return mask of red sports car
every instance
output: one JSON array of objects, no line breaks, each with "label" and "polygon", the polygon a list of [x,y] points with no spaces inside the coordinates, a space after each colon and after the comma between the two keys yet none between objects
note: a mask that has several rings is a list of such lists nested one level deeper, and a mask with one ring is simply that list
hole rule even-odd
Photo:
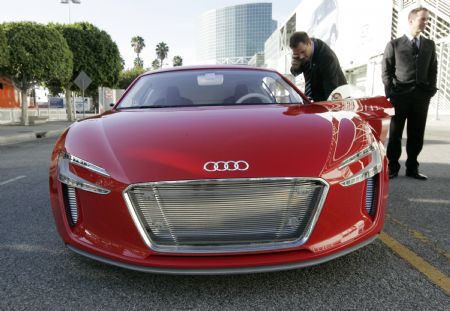
[{"label": "red sports car", "polygon": [[318,264],[349,253],[372,242],[383,228],[388,186],[387,167],[383,143],[386,137],[392,107],[384,97],[349,99],[312,103],[285,77],[272,70],[240,66],[210,66],[206,67],[181,67],[142,74],[131,86],[110,112],[74,123],[58,140],[52,154],[50,172],[50,192],[52,208],[59,233],[65,244],[75,252],[103,262],[135,270],[159,273],[194,274],[247,273],[298,268]]}]

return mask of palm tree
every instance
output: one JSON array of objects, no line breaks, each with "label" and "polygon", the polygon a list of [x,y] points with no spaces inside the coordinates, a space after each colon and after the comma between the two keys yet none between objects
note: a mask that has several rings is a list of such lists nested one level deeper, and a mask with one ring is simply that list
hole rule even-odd
[{"label": "palm tree", "polygon": [[174,67],[178,66],[182,66],[183,64],[183,60],[181,56],[174,56],[173,59],[173,65]]},{"label": "palm tree", "polygon": [[133,47],[134,51],[137,55],[137,57],[134,62],[135,66],[143,67],[143,61],[139,56],[142,50],[145,46],[144,40],[143,38],[139,36],[136,36],[131,39],[131,46]]},{"label": "palm tree", "polygon": [[143,61],[140,57],[136,57],[134,60],[134,67],[137,68],[143,68]]},{"label": "palm tree", "polygon": [[155,70],[159,69],[160,67],[160,61],[157,59],[155,59],[152,63],[152,69]]},{"label": "palm tree", "polygon": [[162,42],[160,42],[156,47],[156,52],[157,56],[160,61],[160,66],[162,69],[163,62],[164,60],[167,56],[169,49],[169,48],[166,43]]}]

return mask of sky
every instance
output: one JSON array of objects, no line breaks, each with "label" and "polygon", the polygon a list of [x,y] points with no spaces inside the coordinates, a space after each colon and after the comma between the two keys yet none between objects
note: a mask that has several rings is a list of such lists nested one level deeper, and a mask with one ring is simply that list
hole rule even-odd
[{"label": "sky", "polygon": [[[195,64],[196,58],[196,20],[203,13],[209,10],[238,4],[267,2],[271,1],[239,0],[193,0],[189,1],[175,0],[165,0],[161,1],[147,0],[81,0],[81,4],[60,4],[61,0],[0,0],[0,23],[14,21],[33,21],[41,23],[69,23],[69,8],[71,22],[78,22],[87,21],[108,32],[119,48],[122,57],[125,61],[125,68],[133,67],[133,61],[136,56],[131,46],[131,38],[138,35],[144,38],[146,46],[141,53],[145,67],[150,67],[152,61],[156,58],[155,47],[160,42],[166,42],[169,47],[169,56],[167,62],[177,55],[182,57],[185,65]],[[272,7],[273,13],[272,18],[280,23],[284,22],[302,0],[275,0]]]}]

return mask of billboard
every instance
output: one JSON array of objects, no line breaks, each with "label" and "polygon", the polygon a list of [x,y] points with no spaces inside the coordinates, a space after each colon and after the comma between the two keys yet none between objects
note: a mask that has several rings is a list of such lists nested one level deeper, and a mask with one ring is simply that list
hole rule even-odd
[{"label": "billboard", "polygon": [[322,0],[316,1],[302,0],[295,10],[296,22],[296,31],[305,31],[311,36],[325,41],[336,53],[340,61],[341,65],[344,69],[357,67],[366,64],[370,58],[382,54],[388,41],[390,40],[392,13],[392,0],[386,0],[375,1],[367,0]]}]

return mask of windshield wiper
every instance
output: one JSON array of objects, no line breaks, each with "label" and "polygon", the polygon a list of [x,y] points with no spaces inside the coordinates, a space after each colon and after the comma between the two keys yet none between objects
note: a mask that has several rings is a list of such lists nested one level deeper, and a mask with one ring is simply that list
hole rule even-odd
[{"label": "windshield wiper", "polygon": [[165,106],[157,105],[145,105],[141,106],[137,106],[125,107],[120,107],[116,109],[137,109],[156,108],[173,108],[190,107],[199,107],[202,105],[168,105],[170,106],[163,105]]},{"label": "windshield wiper", "polygon": [[120,107],[116,109],[138,109],[155,108],[162,108],[162,106],[154,106],[148,105],[145,105],[141,106],[136,106],[124,107]]}]

